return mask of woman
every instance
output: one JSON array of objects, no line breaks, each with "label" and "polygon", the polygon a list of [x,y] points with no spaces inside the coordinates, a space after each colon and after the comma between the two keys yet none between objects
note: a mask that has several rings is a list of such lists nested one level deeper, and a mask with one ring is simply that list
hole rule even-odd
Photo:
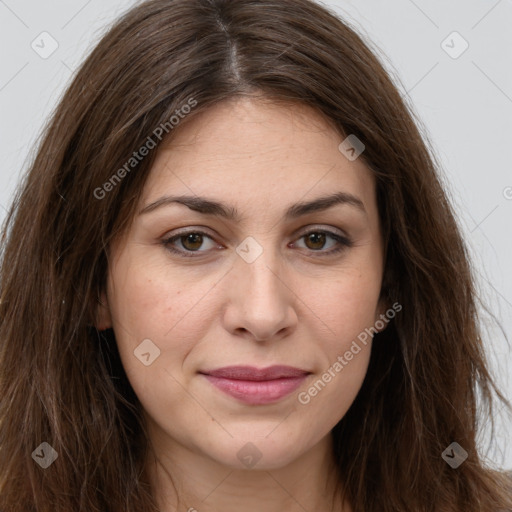
[{"label": "woman", "polygon": [[132,9],[107,33],[82,66],[54,114],[34,162],[10,210],[5,228],[1,270],[0,509],[7,511],[136,511],[211,510],[494,511],[512,508],[510,483],[504,475],[485,466],[476,449],[477,424],[482,414],[491,415],[494,393],[502,400],[485,364],[477,317],[474,284],[463,240],[429,154],[407,108],[380,64],[355,32],[325,9],[307,0],[150,0]]}]

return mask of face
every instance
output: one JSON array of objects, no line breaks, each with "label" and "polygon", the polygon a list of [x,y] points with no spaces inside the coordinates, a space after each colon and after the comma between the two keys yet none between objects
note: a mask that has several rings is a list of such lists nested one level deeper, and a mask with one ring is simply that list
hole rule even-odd
[{"label": "face", "polygon": [[[350,160],[337,148],[344,139],[313,110],[301,105],[281,106],[253,98],[222,103],[204,112],[177,131],[171,144],[160,150],[145,186],[137,215],[126,235],[111,246],[108,284],[98,322],[98,328],[113,327],[126,374],[144,409],[154,441],[166,449],[185,450],[233,468],[250,467],[250,457],[259,458],[258,469],[280,468],[325,440],[355,399],[367,370],[372,340],[365,330],[380,324],[386,306],[379,301],[383,268],[383,252],[374,180],[361,159]],[[189,196],[176,203],[175,196]]]}]

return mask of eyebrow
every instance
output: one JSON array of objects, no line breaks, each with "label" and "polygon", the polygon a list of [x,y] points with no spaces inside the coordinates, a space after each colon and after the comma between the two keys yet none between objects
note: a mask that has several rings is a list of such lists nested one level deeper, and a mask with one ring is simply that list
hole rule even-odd
[{"label": "eyebrow", "polygon": [[[239,212],[236,208],[208,198],[197,196],[182,195],[178,196],[164,196],[144,207],[139,213],[139,215],[146,214],[155,210],[161,207],[173,204],[181,204],[186,206],[192,210],[207,215],[211,215],[221,217],[234,222],[240,222],[242,218]],[[326,196],[320,197],[310,201],[297,203],[289,207],[284,214],[284,220],[291,220],[311,213],[324,211],[337,205],[347,205],[355,208],[366,214],[363,202],[358,197],[346,192],[339,192]]]}]

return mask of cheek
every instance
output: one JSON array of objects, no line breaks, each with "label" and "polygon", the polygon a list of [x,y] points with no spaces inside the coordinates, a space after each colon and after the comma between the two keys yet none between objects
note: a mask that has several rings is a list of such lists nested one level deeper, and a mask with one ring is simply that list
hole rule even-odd
[{"label": "cheek", "polygon": [[310,292],[307,302],[312,311],[316,313],[329,334],[326,339],[332,340],[328,351],[332,354],[344,349],[354,339],[367,328],[373,326],[376,320],[378,304],[381,286],[381,281],[378,269],[366,268],[353,268],[339,273],[332,279],[326,280],[317,290],[314,294]]},{"label": "cheek", "polygon": [[140,338],[153,336],[161,342],[169,337],[175,329],[179,329],[183,322],[187,322],[190,315],[194,317],[196,309],[201,309],[201,299],[215,284],[214,279],[204,275],[202,280],[185,270],[170,272],[168,267],[150,261],[137,253],[133,259],[126,257],[118,262],[115,272],[110,282],[109,304],[115,320],[128,331],[130,336]]},{"label": "cheek", "polygon": [[[297,409],[300,415],[306,423],[315,423],[322,426],[322,432],[327,434],[345,415],[354,401],[360,389],[366,375],[371,348],[371,342],[366,345],[357,342],[353,345],[349,343],[347,350],[340,350],[336,356],[331,358],[331,363],[312,379],[300,391],[297,396]],[[349,353],[350,360],[346,357]]]},{"label": "cheek", "polygon": [[[208,323],[208,311],[205,307],[206,301],[202,300],[215,283],[210,277],[191,283],[190,278],[182,275],[168,276],[155,266],[141,265],[130,267],[119,262],[112,280],[116,286],[109,286],[109,302],[115,335],[125,371],[131,380],[147,373],[146,369],[151,368],[152,378],[156,378],[154,374],[159,368],[168,370],[172,374],[181,367],[186,356],[198,341],[204,338]],[[134,353],[143,342],[158,355],[149,367],[144,366]]]},{"label": "cheek", "polygon": [[371,352],[372,336],[372,329],[375,325],[380,288],[380,277],[378,265],[371,267],[345,269],[334,278],[325,282],[321,291],[309,295],[308,305],[321,321],[319,325],[326,331],[319,348],[323,353],[323,366],[315,377],[302,389],[298,399],[299,405],[307,410],[308,417],[319,419],[323,417],[328,424],[334,424],[342,418],[354,400],[366,375]]},{"label": "cheek", "polygon": [[109,302],[112,312],[113,327],[122,364],[128,379],[135,393],[151,417],[160,417],[163,411],[182,410],[190,406],[190,398],[183,390],[185,384],[182,373],[182,366],[187,356],[199,340],[203,339],[207,321],[200,298],[206,294],[208,283],[201,283],[191,287],[179,282],[181,279],[162,278],[162,274],[154,268],[139,266],[122,273],[122,267],[118,266],[114,277],[116,286],[112,288]]},{"label": "cheek", "polygon": [[375,315],[380,291],[380,282],[377,276],[352,271],[344,274],[343,278],[333,280],[325,286],[325,292],[311,297],[314,304],[311,309],[319,312],[318,316],[321,320],[321,324],[330,332],[321,338],[322,367],[300,392],[297,397],[299,408],[306,416],[332,428],[345,414],[358,394],[367,372],[371,352],[372,334],[376,319]]}]

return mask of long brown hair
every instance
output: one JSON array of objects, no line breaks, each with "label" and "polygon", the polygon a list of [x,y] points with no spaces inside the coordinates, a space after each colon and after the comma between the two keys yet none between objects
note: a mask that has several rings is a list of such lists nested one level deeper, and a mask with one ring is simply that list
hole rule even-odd
[{"label": "long brown hair", "polygon": [[[512,506],[504,475],[485,466],[477,450],[476,437],[480,417],[491,416],[494,397],[505,401],[491,378],[482,349],[474,283],[466,249],[437,172],[437,166],[413,119],[413,115],[379,62],[355,31],[326,9],[308,0],[148,0],[128,12],[112,27],[82,65],[49,122],[35,158],[17,193],[4,225],[0,277],[0,507],[4,512],[147,512],[157,510],[144,466],[148,442],[141,407],[122,369],[113,331],[98,332],[94,327],[97,304],[107,276],[109,245],[130,223],[158,147],[134,162],[133,152],[152,141],[156,147],[201,112],[220,101],[257,92],[272,100],[308,104],[324,115],[341,135],[355,134],[365,145],[364,160],[376,177],[378,205],[387,246],[382,294],[404,308],[375,339],[368,372],[355,402],[333,431],[336,459],[354,512],[419,511],[489,511]],[[468,459],[455,470],[440,455],[454,441],[467,451]],[[47,470],[35,463],[35,449],[49,457],[50,449],[45,442],[59,455]]]}]

